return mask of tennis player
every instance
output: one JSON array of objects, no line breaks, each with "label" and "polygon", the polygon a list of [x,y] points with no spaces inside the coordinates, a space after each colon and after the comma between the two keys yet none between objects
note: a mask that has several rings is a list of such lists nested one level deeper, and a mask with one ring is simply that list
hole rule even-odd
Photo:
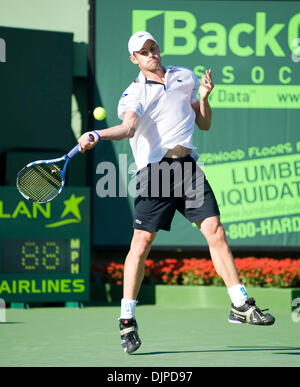
[{"label": "tennis player", "polygon": [[[195,223],[206,239],[214,266],[226,285],[231,302],[229,323],[247,323],[255,325],[272,325],[276,320],[270,313],[264,313],[257,307],[253,298],[249,298],[244,285],[240,283],[237,269],[220,220],[220,214],[214,194],[202,171],[196,163],[197,157],[192,139],[195,124],[202,130],[207,130],[211,127],[212,112],[207,98],[214,87],[210,69],[206,70],[200,83],[196,75],[188,69],[181,67],[169,67],[162,65],[158,43],[149,32],[139,31],[131,36],[128,45],[131,62],[139,67],[140,72],[137,78],[122,94],[118,107],[118,115],[122,123],[114,127],[96,131],[97,141],[91,144],[86,133],[80,137],[79,142],[82,152],[93,147],[98,140],[121,140],[129,137],[130,143],[138,171],[138,194],[135,200],[133,226],[134,230],[129,253],[126,258],[124,268],[124,285],[119,322],[122,349],[130,354],[137,350],[141,345],[135,313],[138,294],[144,277],[145,262],[157,233],[160,229],[170,231],[172,220],[176,209],[191,222]],[[170,171],[169,190],[167,196],[161,186],[165,181],[164,170]],[[192,193],[199,199],[192,201],[192,196],[187,194],[187,187],[193,187]],[[200,99],[196,98],[200,86]],[[177,174],[178,169],[182,174]]]}]

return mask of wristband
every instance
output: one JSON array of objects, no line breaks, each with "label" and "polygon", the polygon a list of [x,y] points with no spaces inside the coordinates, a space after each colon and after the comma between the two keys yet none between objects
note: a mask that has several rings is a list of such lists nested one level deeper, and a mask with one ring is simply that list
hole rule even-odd
[{"label": "wristband", "polygon": [[94,133],[98,136],[98,140],[101,140],[101,137],[97,131],[93,130]]}]

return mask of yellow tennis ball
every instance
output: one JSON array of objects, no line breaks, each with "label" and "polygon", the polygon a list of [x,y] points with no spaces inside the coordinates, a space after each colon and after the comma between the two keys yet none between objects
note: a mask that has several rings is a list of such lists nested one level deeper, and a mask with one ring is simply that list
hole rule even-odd
[{"label": "yellow tennis ball", "polygon": [[106,112],[104,108],[102,107],[98,107],[94,109],[93,114],[95,119],[97,120],[101,120],[105,119],[106,115]]}]

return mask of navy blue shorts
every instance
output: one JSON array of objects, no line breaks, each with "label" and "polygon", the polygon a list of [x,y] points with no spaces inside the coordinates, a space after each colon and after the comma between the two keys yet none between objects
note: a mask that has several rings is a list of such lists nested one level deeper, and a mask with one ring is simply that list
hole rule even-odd
[{"label": "navy blue shorts", "polygon": [[199,221],[208,217],[221,215],[213,192],[201,169],[192,157],[188,156],[180,159],[164,158],[158,163],[153,163],[148,165],[137,173],[137,195],[135,199],[134,214],[133,225],[134,229],[145,230],[151,232],[155,232],[160,229],[170,231],[172,221],[176,211],[177,210],[191,222]]}]

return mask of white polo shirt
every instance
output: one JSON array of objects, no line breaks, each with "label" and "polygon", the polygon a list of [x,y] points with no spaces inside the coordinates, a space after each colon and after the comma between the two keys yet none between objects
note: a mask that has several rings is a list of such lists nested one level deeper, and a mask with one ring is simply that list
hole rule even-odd
[{"label": "white polo shirt", "polygon": [[160,83],[149,80],[140,72],[138,77],[125,91],[121,97],[118,107],[118,116],[122,121],[126,111],[134,111],[139,117],[138,125],[134,137],[130,138],[130,144],[138,171],[149,163],[158,162],[162,159],[169,149],[173,148],[178,144],[190,149],[195,149],[193,142],[193,135],[195,120],[195,113],[191,105],[198,101],[196,95],[200,86],[198,78],[191,70],[181,67],[168,67],[164,66],[165,72],[165,84]]}]

